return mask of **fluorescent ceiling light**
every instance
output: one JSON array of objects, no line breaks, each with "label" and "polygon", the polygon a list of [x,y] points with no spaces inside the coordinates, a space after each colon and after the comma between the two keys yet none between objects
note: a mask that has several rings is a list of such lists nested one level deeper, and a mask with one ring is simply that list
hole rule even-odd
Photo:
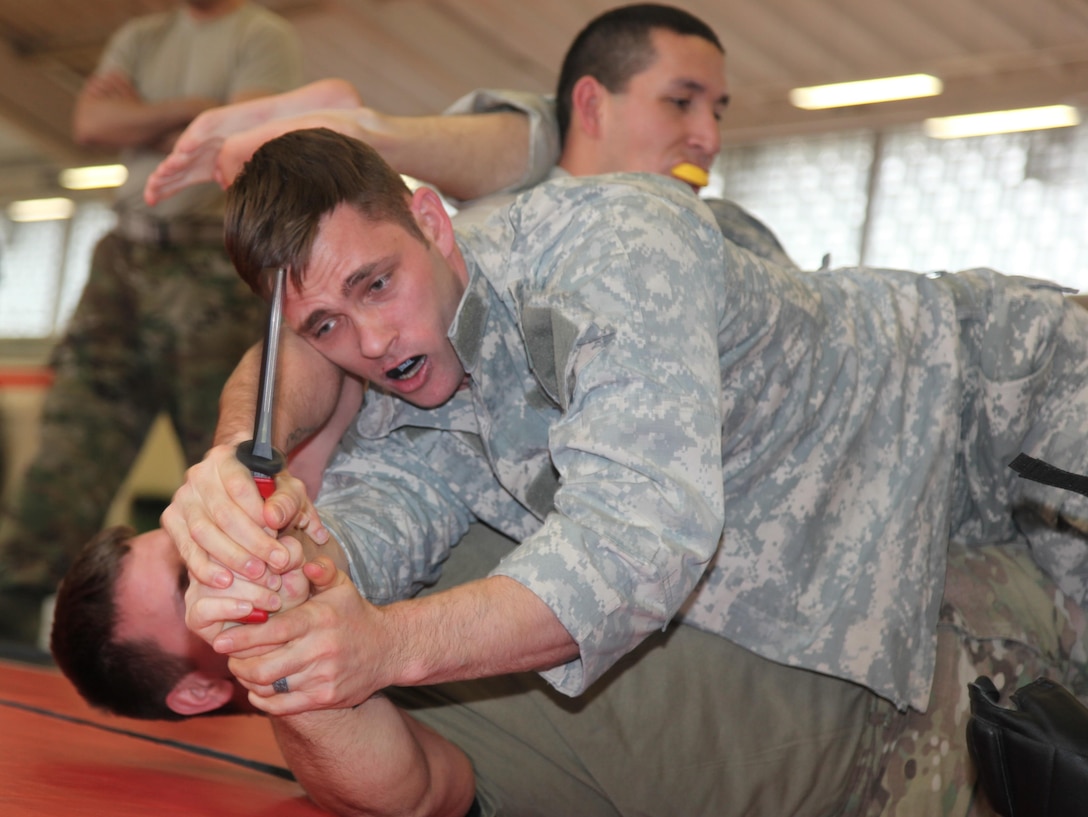
[{"label": "fluorescent ceiling light", "polygon": [[70,198],[57,198],[50,198],[14,201],[8,206],[7,213],[9,218],[15,222],[28,222],[70,219],[74,211],[74,203]]},{"label": "fluorescent ceiling light", "polygon": [[939,95],[943,89],[941,81],[936,77],[925,74],[908,75],[792,89],[789,94],[790,102],[796,107],[811,110],[850,106]]},{"label": "fluorescent ceiling light", "polygon": [[59,182],[65,188],[75,190],[84,190],[110,188],[118,187],[126,181],[128,174],[127,168],[120,164],[90,166],[65,169],[59,175]]},{"label": "fluorescent ceiling light", "polygon": [[991,134],[1074,126],[1080,122],[1077,108],[1066,105],[1048,106],[926,119],[924,123],[925,132],[929,137],[948,139]]}]

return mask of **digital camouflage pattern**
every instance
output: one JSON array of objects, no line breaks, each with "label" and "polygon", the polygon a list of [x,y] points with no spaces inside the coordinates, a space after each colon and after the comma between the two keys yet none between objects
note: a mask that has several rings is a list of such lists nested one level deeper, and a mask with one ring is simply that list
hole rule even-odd
[{"label": "digital camouflage pattern", "polygon": [[130,242],[112,233],[104,237],[95,249],[88,282],[65,334],[51,357],[56,380],[44,403],[39,452],[26,475],[0,549],[0,582],[51,590],[61,578],[75,552],[99,530],[109,506],[138,453],[157,414],[167,411],[176,429],[187,462],[198,462],[210,446],[221,388],[243,353],[262,337],[265,307],[241,282],[220,245],[162,248]]},{"label": "digital camouflage pattern", "polygon": [[785,251],[775,234],[763,223],[737,204],[729,200],[717,198],[705,198],[701,200],[709,207],[724,238],[736,245],[774,264],[787,269],[796,269],[796,265]]},{"label": "digital camouflage pattern", "polygon": [[[963,572],[970,566],[1006,557],[991,547],[975,548],[968,555],[953,545],[947,569],[947,591],[942,604],[936,652],[936,668],[928,711],[924,716],[913,709],[899,716],[886,709],[875,714],[873,742],[857,761],[857,780],[863,780],[883,765],[894,748],[895,755],[866,812],[905,815],[992,815],[985,802],[980,802],[972,784],[974,777],[966,752],[964,729],[969,710],[966,684],[982,673],[993,676],[1006,695],[1036,677],[1067,678],[1067,685],[1088,701],[1088,691],[1074,683],[1085,670],[1082,648],[1073,649],[1083,635],[1083,626],[1073,627],[1069,622],[1080,621],[1079,608],[1042,574],[1022,549],[1015,552],[1024,569]],[[472,93],[458,103],[464,112],[505,109],[520,110],[530,116],[532,163],[522,186],[542,180],[559,155],[553,100],[539,95],[494,90]],[[726,238],[781,266],[793,266],[773,233],[736,204],[725,200],[705,199]],[[965,622],[955,627],[949,622],[961,617],[957,605],[974,601],[976,631]],[[1045,524],[1029,521],[1023,528],[1034,530],[1036,539],[1055,536],[1055,514]],[[977,637],[971,633],[994,634],[991,617],[1008,625],[1006,636]],[[1057,640],[1065,646],[1057,653],[1032,646]],[[1022,620],[1037,623],[1031,634],[1016,625]],[[1017,654],[1024,658],[1013,665],[1008,658]],[[859,794],[855,808],[865,808]],[[1070,549],[1067,543],[1057,551]]]},{"label": "digital camouflage pattern", "polygon": [[[903,707],[928,707],[949,529],[970,538],[1014,529],[1010,502],[1022,489],[991,465],[1027,440],[1044,452],[1061,436],[1062,418],[1079,416],[1051,403],[1055,376],[1086,382],[1069,340],[1088,333],[1088,313],[1070,311],[1056,287],[977,270],[936,279],[905,272],[853,270],[804,275],[767,264],[721,238],[708,214],[679,182],[628,176],[621,185],[567,178],[539,186],[482,229],[462,236],[472,278],[450,333],[472,383],[439,410],[423,411],[374,392],[331,470],[322,497],[322,513],[351,552],[357,578],[371,599],[399,598],[434,579],[450,546],[476,518],[523,542],[498,568],[544,598],[579,644],[581,658],[544,674],[560,691],[577,695],[634,644],[675,617],[727,637],[766,657],[859,682]],[[977,418],[1027,418],[995,429]],[[1028,418],[1039,415],[1054,422],[1039,430]]]},{"label": "digital camouflage pattern", "polygon": [[[982,673],[994,676],[1005,695],[1037,676],[1073,678],[1084,669],[1083,661],[1058,659],[1050,652],[1035,653],[1033,644],[1052,642],[1058,633],[1067,641],[1073,631],[1066,623],[1079,609],[1033,565],[1021,572],[996,571],[985,578],[960,572],[975,561],[958,558],[954,547],[948,566],[947,580],[952,588],[966,585],[988,601],[976,609],[983,614],[975,622],[985,622],[990,614],[1009,623],[1031,619],[1039,624],[1032,639],[974,638],[970,627],[951,628],[947,621],[956,615],[960,596],[947,594],[942,604],[936,652],[936,672],[927,716],[912,710],[898,717],[887,710],[878,714],[874,742],[858,761],[858,780],[865,779],[895,746],[895,758],[869,806],[878,814],[886,806],[888,814],[992,816],[987,804],[979,801],[972,785],[974,777],[966,752],[964,730],[968,709],[966,684]],[[518,109],[530,116],[534,163],[524,183],[542,180],[559,153],[554,108],[551,98],[505,91],[486,91],[473,93],[458,103],[468,110]],[[781,266],[792,266],[772,232],[730,201],[706,199],[726,238]],[[1077,546],[1068,542],[1052,510],[1043,525],[1035,518],[1024,525],[1035,537],[1057,539],[1055,552],[1075,553]],[[1009,665],[1008,656],[1025,653],[1017,671]],[[972,551],[975,560],[992,551],[989,547]],[[901,727],[907,731],[901,741],[895,742]],[[992,658],[993,652],[1005,656],[1005,661]],[[977,632],[992,633],[988,626]]]}]

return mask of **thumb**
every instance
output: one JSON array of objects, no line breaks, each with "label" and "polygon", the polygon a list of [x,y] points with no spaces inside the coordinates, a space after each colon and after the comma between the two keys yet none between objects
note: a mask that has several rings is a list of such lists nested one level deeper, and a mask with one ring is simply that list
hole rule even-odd
[{"label": "thumb", "polygon": [[279,531],[286,527],[287,523],[293,516],[290,500],[281,492],[277,491],[271,494],[265,501],[263,509],[263,519],[266,525],[272,530]]},{"label": "thumb", "polygon": [[338,570],[330,558],[326,556],[320,556],[303,566],[304,573],[310,581],[313,587],[313,592],[317,594],[330,589],[348,580],[346,574]]}]

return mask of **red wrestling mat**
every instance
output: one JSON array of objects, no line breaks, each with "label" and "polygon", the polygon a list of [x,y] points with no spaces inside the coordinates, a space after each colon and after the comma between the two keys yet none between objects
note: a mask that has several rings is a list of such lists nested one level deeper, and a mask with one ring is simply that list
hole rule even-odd
[{"label": "red wrestling mat", "polygon": [[317,817],[326,813],[310,803],[285,768],[266,720],[255,716],[207,718],[178,723],[160,723],[123,719],[101,714],[86,705],[57,670],[0,660],[0,813],[6,817],[98,817],[176,817]]}]

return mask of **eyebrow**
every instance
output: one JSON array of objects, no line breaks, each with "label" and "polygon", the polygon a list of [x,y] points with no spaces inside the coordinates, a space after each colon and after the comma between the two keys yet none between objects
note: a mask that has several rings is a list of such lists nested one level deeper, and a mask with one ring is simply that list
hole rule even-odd
[{"label": "eyebrow", "polygon": [[[682,79],[673,80],[672,85],[677,86],[682,89],[698,93],[703,93],[707,92],[707,87],[694,79]],[[725,93],[718,97],[715,103],[723,106],[728,106],[731,98],[729,94]]]},{"label": "eyebrow", "polygon": [[[390,264],[395,256],[387,256],[362,265],[344,279],[340,286],[340,297],[346,299],[354,288],[361,282],[369,279],[380,269]],[[299,334],[309,334],[329,316],[330,312],[325,309],[317,309],[304,320],[300,327]]]},{"label": "eyebrow", "polygon": [[320,309],[311,313],[303,323],[299,330],[299,334],[312,334],[314,328],[322,323],[329,314],[327,310]]}]

